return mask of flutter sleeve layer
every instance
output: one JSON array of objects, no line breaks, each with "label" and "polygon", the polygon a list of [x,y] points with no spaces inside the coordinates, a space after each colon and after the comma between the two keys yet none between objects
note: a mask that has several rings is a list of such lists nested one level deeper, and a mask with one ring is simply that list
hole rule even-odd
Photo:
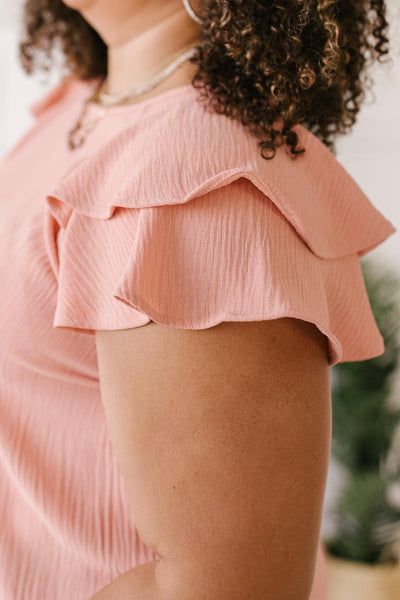
[{"label": "flutter sleeve layer", "polygon": [[293,160],[282,146],[269,162],[261,156],[256,139],[245,131],[242,125],[227,117],[202,111],[190,96],[191,101],[166,109],[161,102],[149,117],[126,128],[66,174],[46,196],[46,241],[49,258],[58,283],[57,302],[53,325],[93,334],[95,330],[112,330],[139,327],[151,321],[175,328],[204,329],[225,321],[249,321],[291,317],[312,322],[328,338],[330,367],[340,362],[369,359],[384,353],[384,343],[370,306],[359,259],[396,231],[319,139],[299,125],[296,130],[307,153]]}]

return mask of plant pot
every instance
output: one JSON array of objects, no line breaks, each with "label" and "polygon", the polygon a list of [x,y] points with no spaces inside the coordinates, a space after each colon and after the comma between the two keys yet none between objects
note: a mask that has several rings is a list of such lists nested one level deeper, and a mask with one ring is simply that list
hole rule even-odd
[{"label": "plant pot", "polygon": [[400,563],[393,565],[370,565],[358,562],[339,559],[328,554],[327,559],[328,566],[329,586],[328,600],[400,600]]}]

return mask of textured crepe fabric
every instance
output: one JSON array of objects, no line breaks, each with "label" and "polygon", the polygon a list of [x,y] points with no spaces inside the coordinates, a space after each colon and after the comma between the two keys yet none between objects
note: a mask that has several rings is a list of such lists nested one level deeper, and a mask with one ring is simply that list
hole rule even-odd
[{"label": "textured crepe fabric", "polygon": [[[10,600],[85,600],[131,567],[159,558],[140,539],[110,441],[100,397],[94,330],[140,327],[152,320],[169,327],[203,329],[224,321],[246,321],[293,317],[314,323],[329,339],[329,364],[372,358],[384,353],[383,339],[372,314],[358,259],[388,238],[396,229],[375,207],[323,143],[301,125],[295,127],[306,153],[294,161],[282,146],[273,161],[262,159],[257,141],[239,122],[204,109],[192,85],[176,88],[138,104],[111,108],[79,149],[68,151],[66,137],[98,80],[64,79],[30,107],[36,122],[0,163],[0,340],[0,599]],[[318,555],[312,600],[326,600],[326,567],[321,546]]]}]

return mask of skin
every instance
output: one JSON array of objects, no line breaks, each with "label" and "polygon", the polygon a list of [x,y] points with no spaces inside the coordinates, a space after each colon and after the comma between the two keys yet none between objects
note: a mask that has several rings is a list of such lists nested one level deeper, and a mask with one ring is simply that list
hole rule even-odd
[{"label": "skin", "polygon": [[[153,322],[138,328],[115,331],[95,331],[102,400],[111,439],[120,470],[123,476],[139,535],[146,545],[162,557],[159,562],[142,565],[129,571],[94,596],[92,600],[205,600],[309,600],[314,577],[331,443],[331,401],[326,339],[312,323],[290,318],[248,322],[225,322],[204,330],[173,329]],[[311,596],[313,600],[325,598],[324,594]]]},{"label": "skin", "polygon": [[[181,0],[113,0],[110,11],[110,0],[64,0],[64,4],[80,12],[101,37],[108,47],[108,60],[107,83],[104,90],[111,94],[122,94],[142,85],[163,66],[168,59],[196,42],[199,37],[200,25],[188,15]],[[156,87],[139,98],[143,100],[172,88],[190,83],[195,67],[186,60],[181,66]],[[200,14],[199,0],[191,3],[196,13]]]},{"label": "skin", "polygon": [[[327,339],[313,324],[293,317],[251,322],[227,322],[202,330],[183,330],[152,323],[133,329],[95,332],[101,395],[112,445],[125,485],[139,535],[162,559],[130,569],[97,593],[90,600],[255,600],[309,600],[316,564],[331,443],[331,403]],[[96,29],[108,46],[108,93],[121,94],[143,84],[167,58],[197,39],[199,25],[188,16],[180,0],[113,0],[111,11],[107,0],[72,0],[64,3],[77,10]],[[188,61],[141,100],[190,82],[191,66]],[[192,1],[193,8],[199,13],[198,1]]]}]

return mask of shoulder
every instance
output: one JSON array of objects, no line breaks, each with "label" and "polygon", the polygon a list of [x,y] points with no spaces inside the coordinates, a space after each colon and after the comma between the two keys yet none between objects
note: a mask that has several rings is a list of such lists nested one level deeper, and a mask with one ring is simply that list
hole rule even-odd
[{"label": "shoulder", "polygon": [[36,100],[29,105],[29,111],[37,120],[51,107],[56,104],[64,98],[76,88],[79,87],[89,87],[96,85],[98,81],[98,78],[94,78],[90,80],[85,81],[73,75],[69,75],[62,77],[60,81],[54,84]]},{"label": "shoulder", "polygon": [[189,92],[168,102],[148,103],[136,120],[71,169],[46,195],[46,241],[49,258],[58,281],[58,302],[54,325],[81,330],[118,330],[138,327],[151,321],[174,328],[205,329],[227,321],[256,321],[290,317],[315,324],[329,339],[330,365],[347,360],[363,360],[383,353],[383,340],[372,314],[358,260],[396,230],[319,140],[300,127],[309,152],[294,160],[281,147],[272,161],[262,158],[257,140],[238,123],[204,110]]},{"label": "shoulder", "polygon": [[216,113],[200,101],[197,90],[189,86],[185,93],[170,97],[167,101],[148,104],[140,117],[110,139],[66,174],[48,193],[48,203],[57,211],[53,198],[64,200],[69,207],[87,216],[102,219],[110,219],[116,208],[154,208],[162,206],[185,204],[208,193],[227,186],[241,178],[247,179],[268,201],[273,203],[315,255],[321,258],[338,258],[356,254],[360,256],[375,247],[395,231],[392,225],[374,205],[354,179],[319,139],[299,123],[295,129],[306,152],[294,159],[290,156],[286,146],[279,147],[272,161],[262,158],[258,141],[240,122]]}]

